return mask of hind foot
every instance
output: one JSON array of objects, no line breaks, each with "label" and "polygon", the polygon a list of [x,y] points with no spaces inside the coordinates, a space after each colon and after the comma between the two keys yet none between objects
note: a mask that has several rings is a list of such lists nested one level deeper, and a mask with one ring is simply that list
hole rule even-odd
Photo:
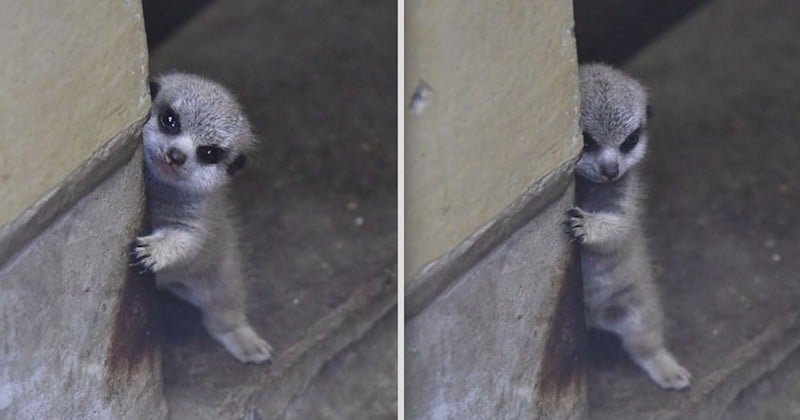
[{"label": "hind foot", "polygon": [[666,349],[662,349],[653,356],[644,360],[638,361],[638,364],[645,370],[652,380],[665,389],[680,390],[690,387],[691,373],[679,364],[675,359]]},{"label": "hind foot", "polygon": [[228,332],[222,333],[211,333],[227,350],[230,354],[243,363],[254,363],[258,364],[271,362],[273,349],[269,343],[263,339],[253,330],[251,326],[245,323]]}]

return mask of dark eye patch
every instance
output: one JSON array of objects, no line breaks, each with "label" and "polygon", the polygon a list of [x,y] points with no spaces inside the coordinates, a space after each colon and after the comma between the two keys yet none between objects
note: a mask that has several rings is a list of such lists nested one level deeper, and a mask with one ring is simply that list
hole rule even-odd
[{"label": "dark eye patch", "polygon": [[209,146],[199,146],[196,151],[198,161],[205,164],[215,164],[220,162],[224,158],[225,154],[225,150],[220,147],[215,145]]},{"label": "dark eye patch", "polygon": [[181,127],[178,115],[171,107],[168,107],[163,110],[159,116],[159,123],[161,128],[163,132],[174,135],[180,133]]},{"label": "dark eye patch", "polygon": [[583,133],[584,145],[584,150],[590,152],[597,150],[599,147],[598,143],[597,143],[589,133],[584,131]]},{"label": "dark eye patch", "polygon": [[638,143],[640,139],[641,133],[641,127],[635,130],[630,134],[627,137],[623,143],[619,147],[620,151],[624,153],[629,153]]}]

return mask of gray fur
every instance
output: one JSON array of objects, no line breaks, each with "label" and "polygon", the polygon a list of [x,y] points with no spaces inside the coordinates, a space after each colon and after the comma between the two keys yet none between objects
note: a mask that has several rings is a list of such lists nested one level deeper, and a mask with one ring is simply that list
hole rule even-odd
[{"label": "gray fur", "polygon": [[[581,125],[587,145],[576,166],[576,207],[568,212],[567,231],[581,246],[581,261],[588,325],[618,334],[631,357],[660,386],[667,389],[684,389],[690,385],[691,374],[678,363],[664,345],[662,312],[654,282],[641,221],[643,195],[641,168],[647,145],[647,95],[645,89],[634,79],[606,65],[594,64],[580,67],[581,97]],[[640,131],[639,142],[626,153],[619,148],[637,127]],[[588,137],[594,139],[596,145],[590,148]],[[619,169],[612,177],[608,168]]]},{"label": "gray fur", "polygon": [[[248,121],[234,97],[222,86],[198,76],[175,73],[157,78],[150,118],[143,128],[148,213],[153,230],[150,235],[138,238],[134,252],[138,262],[155,273],[158,287],[167,289],[196,306],[203,312],[203,320],[207,331],[241,362],[263,363],[271,359],[272,347],[254,331],[247,321],[244,311],[244,296],[237,235],[227,194],[230,177],[228,166],[253,146],[255,141]],[[214,145],[226,151],[221,161],[213,164],[200,162],[197,147]],[[165,132],[159,120],[168,106],[174,110],[180,124],[180,133]],[[166,157],[171,147],[186,155],[186,161],[178,164]]]}]

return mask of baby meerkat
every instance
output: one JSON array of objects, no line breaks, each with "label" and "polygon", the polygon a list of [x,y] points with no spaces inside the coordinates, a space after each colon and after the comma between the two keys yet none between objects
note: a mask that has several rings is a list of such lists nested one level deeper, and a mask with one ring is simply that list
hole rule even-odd
[{"label": "baby meerkat", "polygon": [[170,291],[202,310],[204,325],[209,334],[219,342],[239,361],[257,363],[270,362],[272,349],[269,343],[260,337],[248,323],[244,311],[244,296],[237,235],[227,194],[231,175],[244,165],[244,154],[256,143],[250,124],[233,95],[219,84],[194,75],[175,73],[160,77],[151,83],[152,107],[149,118],[143,129],[147,208],[153,231],[148,235],[137,238],[133,252],[138,264],[155,272],[157,286]]},{"label": "baby meerkat", "polygon": [[617,334],[633,360],[660,386],[667,389],[683,389],[689,387],[691,376],[665,347],[663,335],[663,316],[654,282],[641,220],[643,193],[641,169],[647,146],[648,99],[645,89],[636,80],[606,65],[592,64],[580,67],[581,112],[580,123],[583,132],[584,150],[576,166],[576,207],[567,212],[566,230],[580,245],[581,263],[588,325]]}]

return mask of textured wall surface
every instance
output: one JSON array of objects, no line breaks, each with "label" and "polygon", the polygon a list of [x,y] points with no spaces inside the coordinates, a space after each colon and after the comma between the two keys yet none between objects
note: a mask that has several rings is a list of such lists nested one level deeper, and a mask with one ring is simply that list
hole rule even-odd
[{"label": "textured wall surface", "polygon": [[0,400],[0,418],[65,418],[84,419],[139,418],[157,419],[167,416],[162,394],[161,364],[152,279],[138,275],[138,270],[128,268],[127,246],[141,229],[142,195],[141,155],[137,153],[128,164],[83,199],[0,270]]},{"label": "textured wall surface", "polygon": [[147,55],[140,0],[127,0],[111,2],[96,0],[73,2],[34,0],[26,1],[0,0],[0,62],[5,63],[0,70],[0,192],[0,227],[12,220],[72,171],[102,144],[143,115],[150,105],[145,81],[147,76]]},{"label": "textured wall surface", "polygon": [[406,2],[406,45],[405,242],[406,296],[413,312],[406,312],[405,416],[416,419],[483,418],[525,418],[576,419],[585,415],[586,392],[582,293],[573,250],[561,227],[564,212],[573,205],[572,165],[582,146],[578,125],[579,96],[571,1],[557,1],[441,2],[410,0]]},{"label": "textured wall surface", "polygon": [[158,317],[153,279],[128,266],[128,245],[142,231],[143,187],[139,126],[148,109],[147,54],[140,2],[136,0],[63,2],[38,0],[25,2],[0,0],[0,61],[4,62],[0,74],[0,311],[0,418],[166,418],[166,405],[163,399]]},{"label": "textured wall surface", "polygon": [[569,240],[560,228],[563,214],[574,203],[571,187],[562,196],[456,281],[454,286],[406,324],[405,377],[405,415],[410,419],[502,418],[507,419],[579,419],[584,413],[586,395],[582,293]]},{"label": "textured wall surface", "polygon": [[406,4],[405,98],[409,105],[421,80],[432,88],[421,111],[407,110],[405,149],[406,242],[405,265],[407,278],[414,275],[422,265],[442,255],[499,212],[538,179],[575,155],[581,146],[576,117],[578,109],[577,71],[571,2],[546,0],[493,2],[474,0],[451,2],[408,0]]}]

